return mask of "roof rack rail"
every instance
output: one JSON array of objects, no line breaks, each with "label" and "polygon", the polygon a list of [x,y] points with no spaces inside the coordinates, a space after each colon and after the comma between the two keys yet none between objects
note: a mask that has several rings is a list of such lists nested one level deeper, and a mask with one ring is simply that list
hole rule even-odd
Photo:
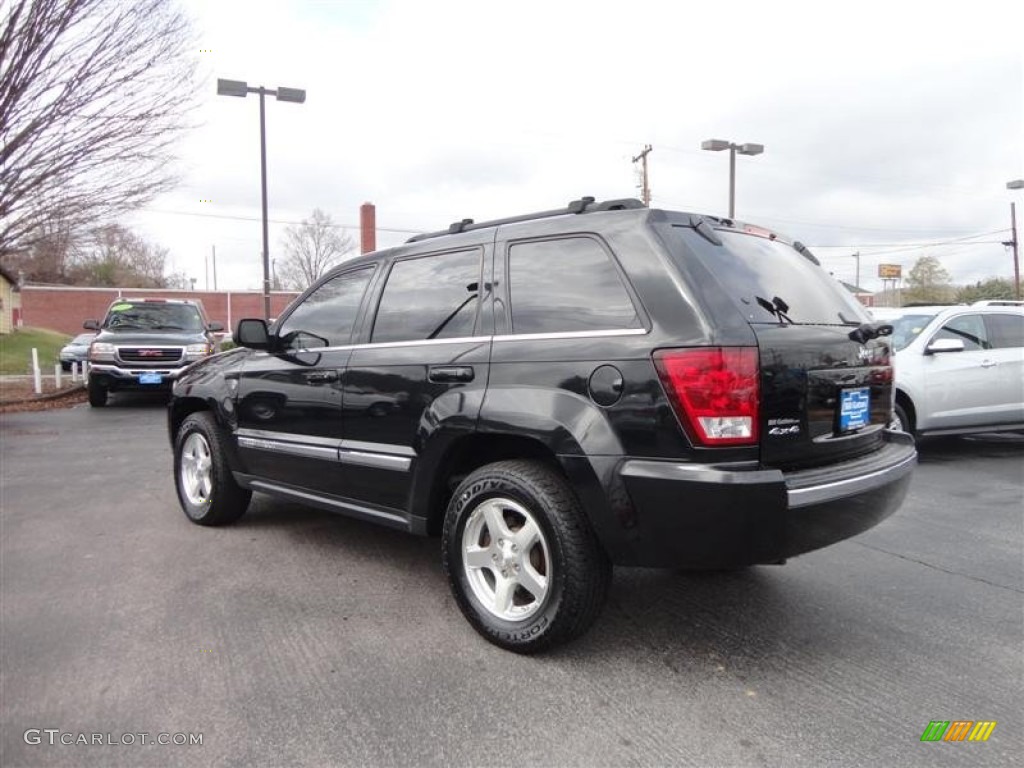
[{"label": "roof rack rail", "polygon": [[417,242],[437,237],[501,225],[571,214],[578,214],[591,212],[636,209],[647,207],[639,200],[634,198],[616,199],[598,202],[592,196],[585,196],[577,200],[571,201],[565,208],[548,210],[505,218],[479,222],[469,219],[463,219],[450,225],[447,229],[428,233],[419,234],[409,238],[406,243]]}]

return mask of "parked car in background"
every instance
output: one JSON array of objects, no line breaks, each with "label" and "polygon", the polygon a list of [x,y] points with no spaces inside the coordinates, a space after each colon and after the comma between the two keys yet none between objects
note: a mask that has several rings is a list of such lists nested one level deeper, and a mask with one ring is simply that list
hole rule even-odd
[{"label": "parked car in background", "polygon": [[64,371],[70,371],[74,362],[80,365],[88,359],[88,353],[90,344],[95,339],[96,333],[84,333],[75,337],[59,351],[59,361]]},{"label": "parked car in background", "polygon": [[1024,430],[1024,308],[1019,301],[983,301],[970,305],[909,307],[876,315],[877,319],[892,323],[895,358],[896,393],[894,426],[919,436],[987,431]]},{"label": "parked car in background", "polygon": [[100,331],[90,346],[89,357],[88,394],[91,407],[101,407],[106,404],[109,392],[123,390],[169,391],[174,381],[191,364],[217,351],[216,332],[223,331],[223,324],[208,321],[201,302],[193,300],[139,298],[118,298],[111,304],[102,323],[95,320],[85,321],[84,328]]},{"label": "parked car in background", "polygon": [[583,198],[564,208],[481,223],[468,221],[341,264],[308,289],[270,329],[262,319],[241,320],[233,337],[239,347],[193,365],[176,381],[168,414],[178,497],[188,519],[205,526],[231,523],[247,511],[253,491],[308,504],[421,535],[439,535],[441,558],[456,602],[473,627],[490,642],[519,653],[535,652],[577,637],[593,622],[607,596],[613,565],[721,569],[781,561],[861,533],[895,512],[907,492],[917,452],[909,435],[890,430],[893,383],[887,326],[871,323],[860,305],[826,273],[807,248],[759,227],[709,216],[650,209],[638,201]]}]

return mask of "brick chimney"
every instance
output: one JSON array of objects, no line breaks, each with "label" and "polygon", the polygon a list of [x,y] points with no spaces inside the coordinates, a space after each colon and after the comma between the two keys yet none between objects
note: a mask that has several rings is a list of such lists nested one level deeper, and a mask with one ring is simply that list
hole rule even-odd
[{"label": "brick chimney", "polygon": [[376,250],[376,234],[375,207],[371,202],[367,202],[361,205],[360,210],[361,252],[364,254]]}]

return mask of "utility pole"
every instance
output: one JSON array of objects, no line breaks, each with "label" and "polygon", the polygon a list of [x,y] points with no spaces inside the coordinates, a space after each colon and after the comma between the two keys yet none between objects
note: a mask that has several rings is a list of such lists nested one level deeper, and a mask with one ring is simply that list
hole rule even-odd
[{"label": "utility pole", "polygon": [[633,163],[641,162],[642,171],[642,201],[644,205],[649,207],[651,199],[649,183],[647,155],[652,151],[652,146],[647,144],[638,156],[632,158]]},{"label": "utility pole", "polygon": [[855,284],[858,289],[861,287],[860,282],[861,277],[860,264],[860,255],[859,251],[851,256],[856,260],[856,279]]},{"label": "utility pole", "polygon": [[1014,267],[1014,288],[1016,300],[1021,300],[1020,270],[1019,265],[1018,240],[1016,224],[1015,202],[1011,201],[1011,223],[1012,239],[1003,243],[1004,246],[1008,246],[1012,248]]},{"label": "utility pole", "polygon": [[217,282],[216,259],[216,253],[215,244],[212,247],[212,261],[213,283],[213,288],[216,292],[217,288]]}]

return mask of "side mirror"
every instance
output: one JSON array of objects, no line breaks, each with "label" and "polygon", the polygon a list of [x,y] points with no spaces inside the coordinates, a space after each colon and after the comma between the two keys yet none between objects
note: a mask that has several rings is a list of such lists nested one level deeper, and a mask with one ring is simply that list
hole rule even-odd
[{"label": "side mirror", "polygon": [[97,320],[91,319],[83,322],[83,328],[87,330],[100,331],[100,324]]},{"label": "side mirror", "polygon": [[207,324],[206,329],[211,332],[219,332],[224,330],[224,324],[215,321]]},{"label": "side mirror", "polygon": [[255,319],[249,318],[239,320],[237,324],[233,339],[237,345],[252,349],[270,349],[271,341],[266,322],[262,319]]},{"label": "side mirror", "polygon": [[966,349],[964,343],[961,339],[941,338],[936,339],[929,343],[925,350],[925,355],[930,355],[938,353],[955,352],[962,352]]}]

